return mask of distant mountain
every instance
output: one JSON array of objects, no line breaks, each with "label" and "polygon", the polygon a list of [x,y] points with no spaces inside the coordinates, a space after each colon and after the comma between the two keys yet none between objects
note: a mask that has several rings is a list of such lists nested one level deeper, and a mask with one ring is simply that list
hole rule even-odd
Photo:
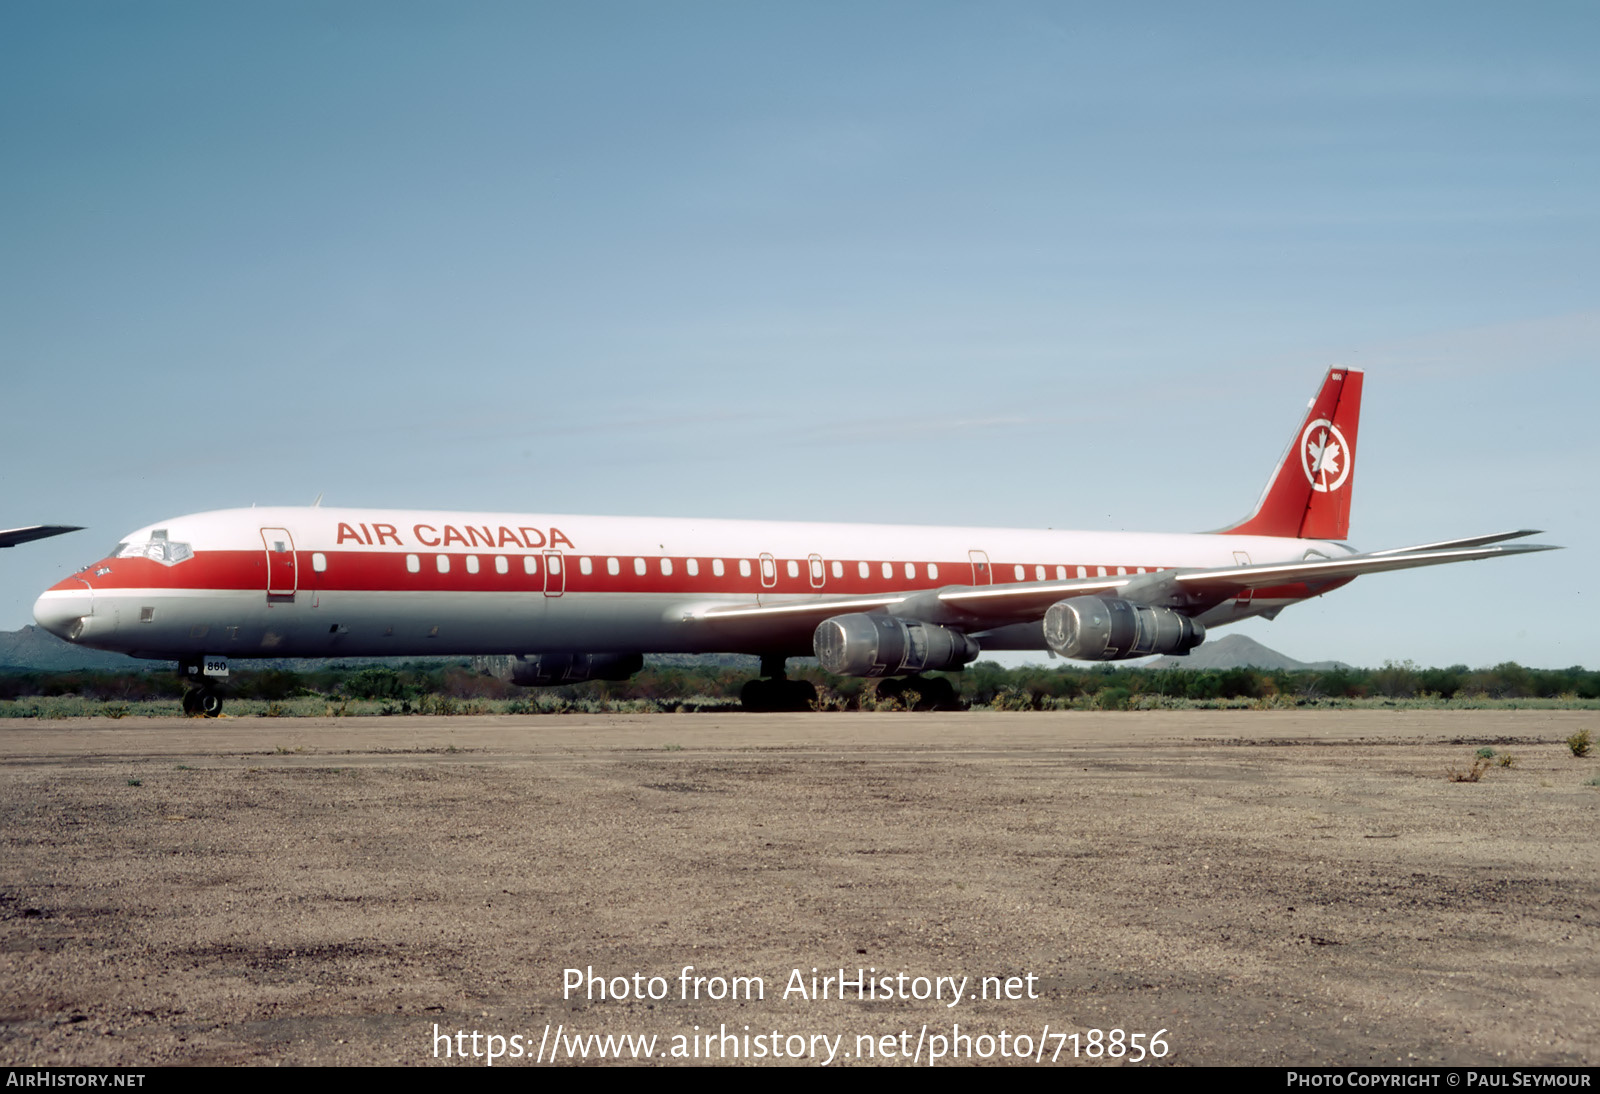
[{"label": "distant mountain", "polygon": [[96,650],[74,645],[36,626],[28,625],[17,631],[0,631],[0,670],[25,671],[65,671],[86,669],[112,671],[137,671],[164,666],[163,662],[145,661],[117,653]]},{"label": "distant mountain", "polygon": [[1338,668],[1351,668],[1346,663],[1335,661],[1301,662],[1277,652],[1242,634],[1229,634],[1214,640],[1209,639],[1185,657],[1166,656],[1154,659],[1143,667],[1153,669],[1186,669],[1193,670],[1242,668],[1246,667],[1271,670],[1294,670],[1327,671]]}]

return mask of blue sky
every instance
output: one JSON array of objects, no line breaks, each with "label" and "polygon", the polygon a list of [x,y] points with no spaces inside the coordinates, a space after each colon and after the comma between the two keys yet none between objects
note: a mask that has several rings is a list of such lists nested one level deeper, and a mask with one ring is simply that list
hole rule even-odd
[{"label": "blue sky", "polygon": [[1203,531],[1247,512],[1328,364],[1368,369],[1351,540],[1368,549],[1519,527],[1541,527],[1565,552],[1371,578],[1246,632],[1301,659],[1600,667],[1600,640],[1585,608],[1599,534],[1588,469],[1600,347],[1600,8],[1593,4],[1463,5],[719,4],[13,4],[0,7],[0,319],[0,525],[65,521],[91,530],[0,553],[0,629],[27,624],[36,593],[138,526],[181,513],[246,504],[327,504]]}]

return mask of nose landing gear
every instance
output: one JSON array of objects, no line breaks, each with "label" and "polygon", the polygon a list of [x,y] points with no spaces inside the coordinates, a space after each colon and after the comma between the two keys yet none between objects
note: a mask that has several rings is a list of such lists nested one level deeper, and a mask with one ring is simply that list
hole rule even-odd
[{"label": "nose landing gear", "polygon": [[222,712],[223,696],[218,686],[217,678],[229,675],[226,657],[208,656],[201,660],[181,662],[179,667],[180,675],[196,686],[185,692],[182,701],[182,709],[187,717],[218,717]]},{"label": "nose landing gear", "polygon": [[186,690],[182,700],[183,711],[187,717],[216,717],[220,715],[223,703],[222,696],[214,689],[208,687]]}]

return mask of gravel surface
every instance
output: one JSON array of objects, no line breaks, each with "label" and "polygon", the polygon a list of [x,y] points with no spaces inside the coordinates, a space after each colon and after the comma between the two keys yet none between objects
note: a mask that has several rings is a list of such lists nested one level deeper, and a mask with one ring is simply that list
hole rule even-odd
[{"label": "gravel surface", "polygon": [[[1600,760],[1574,758],[1563,738],[1600,722],[1593,712],[1402,712],[880,715],[713,715],[15,722],[0,727],[0,1051],[5,1064],[454,1064],[519,1063],[635,1057],[641,1043],[595,1043],[588,1035],[652,1037],[650,1062],[911,1062],[1021,1062],[1125,1063],[1158,1033],[1162,1064],[1594,1064],[1600,1053],[1600,854],[1595,846]],[[1483,744],[1516,758],[1472,783],[1449,782]]]}]

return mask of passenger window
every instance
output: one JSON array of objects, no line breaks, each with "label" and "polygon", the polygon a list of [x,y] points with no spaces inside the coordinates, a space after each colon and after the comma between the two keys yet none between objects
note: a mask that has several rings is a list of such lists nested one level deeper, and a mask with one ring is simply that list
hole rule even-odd
[{"label": "passenger window", "polygon": [[406,567],[409,572],[414,574],[420,572],[420,560],[418,554],[408,554],[406,557]]},{"label": "passenger window", "polygon": [[1045,580],[1046,574],[1045,567],[1042,565],[1035,565],[1035,580],[1040,581]]},{"label": "passenger window", "polygon": [[550,575],[559,575],[561,572],[561,556],[558,554],[553,554],[549,556],[547,566]]},{"label": "passenger window", "polygon": [[686,568],[688,576],[698,576],[699,570],[698,559],[691,558],[686,560]]},{"label": "passenger window", "polygon": [[928,566],[928,576],[930,580],[938,580],[938,568],[936,564],[930,563]]},{"label": "passenger window", "polygon": [[751,565],[749,559],[739,559],[739,572],[741,577],[747,578],[751,576]]},{"label": "passenger window", "polygon": [[467,555],[465,565],[468,573],[475,574],[479,572],[479,558],[475,555]]},{"label": "passenger window", "polygon": [[858,575],[860,579],[868,579],[870,575],[870,565],[865,561],[858,562]]},{"label": "passenger window", "polygon": [[712,571],[714,576],[721,577],[725,575],[725,568],[723,560],[719,558],[712,561]]},{"label": "passenger window", "polygon": [[799,567],[796,560],[788,560],[786,564],[787,575],[791,578],[797,578],[799,575]]},{"label": "passenger window", "polygon": [[314,572],[325,572],[327,568],[327,563],[326,554],[319,552],[312,553],[312,564]]},{"label": "passenger window", "polygon": [[893,569],[892,564],[888,562],[883,562],[881,569],[882,575],[884,579],[892,579],[893,575]]},{"label": "passenger window", "polygon": [[634,560],[634,571],[637,576],[645,576],[647,568],[645,559],[637,556]]},{"label": "passenger window", "polygon": [[660,561],[660,568],[663,576],[671,576],[673,572],[673,565],[671,559],[663,557]]},{"label": "passenger window", "polygon": [[536,575],[538,571],[538,562],[536,556],[524,556],[524,570],[526,575]]},{"label": "passenger window", "polygon": [[580,573],[584,575],[588,575],[592,574],[593,569],[591,557],[586,556],[580,557],[579,564]]},{"label": "passenger window", "polygon": [[1025,580],[1025,571],[1023,566],[1019,564],[1014,566],[1014,572],[1015,580],[1019,582]]},{"label": "passenger window", "polygon": [[770,557],[763,557],[761,560],[761,572],[764,580],[771,580],[775,578],[775,560]]},{"label": "passenger window", "polygon": [[445,554],[440,554],[436,556],[436,567],[439,574],[448,573],[450,569],[450,557]]},{"label": "passenger window", "polygon": [[620,572],[620,564],[618,559],[614,557],[607,558],[606,566],[608,574],[612,576],[617,576]]},{"label": "passenger window", "polygon": [[836,579],[842,578],[843,572],[843,563],[838,561],[832,561],[831,566],[832,576]]},{"label": "passenger window", "polygon": [[1117,576],[1126,576],[1126,568],[1122,566],[1117,566]]},{"label": "passenger window", "polygon": [[1099,566],[1096,568],[1098,577],[1103,577],[1107,576],[1107,572],[1105,566]]},{"label": "passenger window", "polygon": [[1076,576],[1081,579],[1086,577],[1087,575],[1086,567],[1080,565],[1076,567]]},{"label": "passenger window", "polygon": [[908,580],[915,579],[916,575],[916,568],[915,563],[907,562],[904,567],[905,576]]},{"label": "passenger window", "polygon": [[506,556],[497,556],[495,560],[495,569],[498,574],[504,575],[509,572],[509,565]]},{"label": "passenger window", "polygon": [[1066,580],[1066,567],[1057,565],[1055,568],[1055,574],[1056,580]]}]

